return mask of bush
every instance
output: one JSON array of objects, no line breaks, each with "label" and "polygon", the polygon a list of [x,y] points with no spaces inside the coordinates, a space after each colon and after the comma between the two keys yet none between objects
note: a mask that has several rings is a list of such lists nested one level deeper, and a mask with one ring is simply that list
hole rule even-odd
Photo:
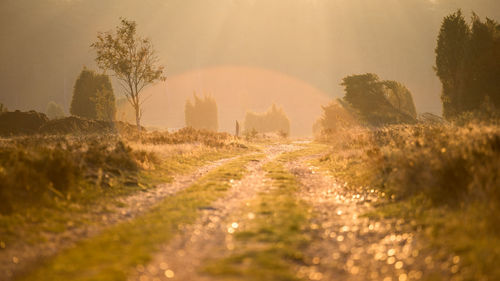
[{"label": "bush", "polygon": [[41,126],[48,122],[48,117],[44,114],[33,111],[25,112],[17,111],[12,112],[6,112],[0,115],[0,135],[4,136],[19,135],[27,135],[36,133]]},{"label": "bush", "polygon": [[24,208],[50,204],[56,198],[63,200],[85,187],[87,183],[101,187],[110,187],[109,181],[110,175],[118,176],[125,175],[129,177],[135,177],[139,169],[136,156],[145,157],[139,153],[133,153],[130,148],[114,136],[89,136],[77,138],[72,137],[53,136],[49,137],[28,137],[6,140],[0,144],[0,213],[9,213]]},{"label": "bush", "polygon": [[61,105],[52,101],[48,103],[48,104],[46,112],[49,119],[56,119],[64,117],[65,115],[64,111]]},{"label": "bush", "polygon": [[333,140],[343,148],[362,149],[365,158],[361,160],[365,165],[362,172],[370,177],[372,183],[381,187],[390,195],[394,195],[398,198],[403,199],[415,196],[422,196],[428,199],[436,206],[460,207],[479,202],[488,207],[492,215],[500,210],[500,178],[498,170],[500,166],[500,127],[471,124],[464,127],[458,127],[450,125],[403,125],[386,127],[374,130],[362,129],[354,130],[344,134],[342,139]]}]

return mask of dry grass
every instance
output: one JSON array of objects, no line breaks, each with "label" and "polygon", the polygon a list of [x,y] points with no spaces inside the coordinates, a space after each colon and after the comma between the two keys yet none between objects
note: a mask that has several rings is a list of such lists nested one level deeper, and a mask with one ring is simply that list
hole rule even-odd
[{"label": "dry grass", "polygon": [[199,130],[187,127],[173,133],[165,132],[152,132],[145,134],[137,134],[130,139],[143,144],[152,144],[156,145],[163,144],[181,144],[185,143],[198,144],[202,144],[211,147],[221,148],[229,146],[240,147],[243,145],[238,142],[236,138],[227,133],[220,133],[204,130]]},{"label": "dry grass", "polygon": [[419,227],[423,227],[434,245],[454,252],[463,257],[462,273],[466,279],[478,280],[484,277],[500,277],[500,271],[490,264],[500,257],[500,220],[497,215],[500,210],[500,126],[470,123],[465,126],[443,125],[422,125],[392,126],[373,130],[365,129],[348,130],[324,137],[332,146],[332,152],[320,160],[323,165],[328,167],[338,177],[356,186],[380,189],[386,197],[386,202],[377,206],[374,216],[402,217],[418,223]]},{"label": "dry grass", "polygon": [[21,210],[29,206],[48,205],[55,199],[66,200],[75,197],[75,193],[83,194],[87,185],[101,187],[103,191],[123,185],[127,186],[138,185],[138,175],[140,171],[153,169],[172,157],[190,157],[211,149],[215,152],[225,150],[232,150],[246,147],[231,136],[227,134],[196,130],[188,128],[174,133],[148,133],[129,135],[125,138],[113,134],[103,135],[91,135],[69,136],[65,135],[51,136],[35,136],[19,137],[0,140],[0,214],[6,214]]}]

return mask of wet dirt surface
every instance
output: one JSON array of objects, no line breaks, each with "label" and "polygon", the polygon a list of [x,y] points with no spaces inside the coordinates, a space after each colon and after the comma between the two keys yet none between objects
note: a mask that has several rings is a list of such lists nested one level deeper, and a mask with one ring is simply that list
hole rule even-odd
[{"label": "wet dirt surface", "polygon": [[257,194],[270,186],[268,177],[261,167],[281,154],[299,149],[300,147],[292,145],[277,145],[268,147],[264,152],[266,157],[260,160],[251,162],[247,167],[246,176],[241,180],[232,182],[232,186],[227,195],[213,203],[210,207],[203,210],[199,218],[194,224],[181,227],[181,233],[162,248],[150,264],[138,266],[131,275],[129,280],[149,281],[170,280],[214,280],[214,278],[204,274],[201,269],[207,260],[220,258],[229,254],[234,249],[233,234],[239,226],[239,220],[234,218],[233,214],[238,212],[246,203],[255,198]]},{"label": "wet dirt surface", "polygon": [[44,233],[43,236],[46,242],[33,246],[26,243],[11,245],[0,251],[0,280],[11,280],[13,277],[23,273],[26,269],[34,266],[38,263],[56,254],[62,250],[70,247],[80,240],[86,238],[96,235],[104,229],[113,225],[133,218],[147,210],[164,198],[172,195],[188,187],[199,178],[214,169],[234,159],[234,158],[223,159],[204,166],[190,174],[175,177],[171,184],[161,184],[154,188],[125,197],[118,199],[121,207],[113,207],[104,212],[97,208],[95,212],[84,215],[86,221],[92,221],[93,225],[85,225],[76,227],[68,226],[67,230],[61,233]]},{"label": "wet dirt surface", "polygon": [[393,281],[420,280],[433,274],[439,276],[445,280],[460,280],[459,276],[453,276],[459,269],[460,256],[445,256],[440,260],[433,260],[437,255],[426,245],[420,241],[418,233],[411,228],[409,223],[402,220],[376,219],[371,219],[362,215],[373,209],[373,204],[380,200],[380,195],[374,189],[352,190],[347,188],[347,184],[339,182],[325,172],[307,163],[307,159],[290,163],[287,168],[298,178],[302,188],[298,196],[312,206],[315,214],[310,226],[312,230],[312,240],[305,253],[309,260],[308,265],[297,268],[298,277],[308,280],[374,280]]}]

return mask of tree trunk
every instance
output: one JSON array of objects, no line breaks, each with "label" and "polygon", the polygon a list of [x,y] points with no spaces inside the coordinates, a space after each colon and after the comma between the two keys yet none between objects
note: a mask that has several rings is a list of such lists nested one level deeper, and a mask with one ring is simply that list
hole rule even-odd
[{"label": "tree trunk", "polygon": [[137,128],[139,132],[141,131],[140,118],[140,109],[139,105],[134,105],[135,112],[136,118],[136,122]]}]

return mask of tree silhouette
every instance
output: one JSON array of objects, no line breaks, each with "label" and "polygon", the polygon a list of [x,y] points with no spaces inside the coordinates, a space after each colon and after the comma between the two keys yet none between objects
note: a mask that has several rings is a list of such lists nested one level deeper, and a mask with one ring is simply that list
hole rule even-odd
[{"label": "tree silhouette", "polygon": [[0,113],[7,112],[8,112],[8,108],[2,103],[0,103]]},{"label": "tree silhouette", "polygon": [[199,98],[194,92],[193,97],[193,102],[188,99],[185,105],[185,119],[187,127],[192,127],[198,129],[204,129],[212,131],[218,131],[218,110],[216,102],[214,98],[206,95],[202,98]]},{"label": "tree silhouette", "polygon": [[109,76],[102,74],[98,74],[93,71],[84,68],[77,79],[75,83],[73,95],[70,109],[70,113],[74,115],[90,119],[98,119],[110,121],[114,120],[115,104],[115,100],[111,83]]},{"label": "tree silhouette", "polygon": [[435,70],[442,84],[442,92],[443,114],[445,118],[449,119],[457,117],[465,112],[474,111],[481,111],[485,108],[500,108],[500,85],[499,81],[500,73],[500,25],[495,21],[487,18],[484,22],[474,13],[470,26],[465,20],[460,9],[458,11],[444,18],[437,41]]},{"label": "tree silhouette", "polygon": [[150,40],[137,35],[137,24],[133,21],[131,21],[121,18],[121,23],[116,28],[115,32],[100,32],[97,37],[97,41],[90,46],[97,52],[96,61],[100,68],[107,70],[111,70],[124,89],[127,100],[133,107],[135,111],[136,125],[140,131],[140,122],[143,114],[143,110],[142,106],[144,102],[142,95],[142,90],[147,86],[157,81],[162,81],[166,79],[163,74],[164,68],[158,65],[158,60]]},{"label": "tree silhouette", "polygon": [[290,135],[290,122],[286,114],[282,108],[278,108],[274,103],[267,112],[259,114],[260,113],[248,112],[246,113],[244,123],[244,127],[247,133],[248,133],[254,130],[261,133],[272,132],[279,132],[285,135]]},{"label": "tree silhouette", "polygon": [[51,119],[55,119],[64,117],[65,115],[63,108],[60,104],[55,103],[55,102],[52,101],[48,103],[46,113],[48,118]]},{"label": "tree silhouette", "polygon": [[416,111],[411,92],[405,86],[398,82],[394,81],[380,81],[378,75],[371,73],[348,76],[343,79],[341,84],[345,89],[345,94],[343,99],[362,120],[372,125],[380,125],[402,123],[412,123],[416,122]]}]

